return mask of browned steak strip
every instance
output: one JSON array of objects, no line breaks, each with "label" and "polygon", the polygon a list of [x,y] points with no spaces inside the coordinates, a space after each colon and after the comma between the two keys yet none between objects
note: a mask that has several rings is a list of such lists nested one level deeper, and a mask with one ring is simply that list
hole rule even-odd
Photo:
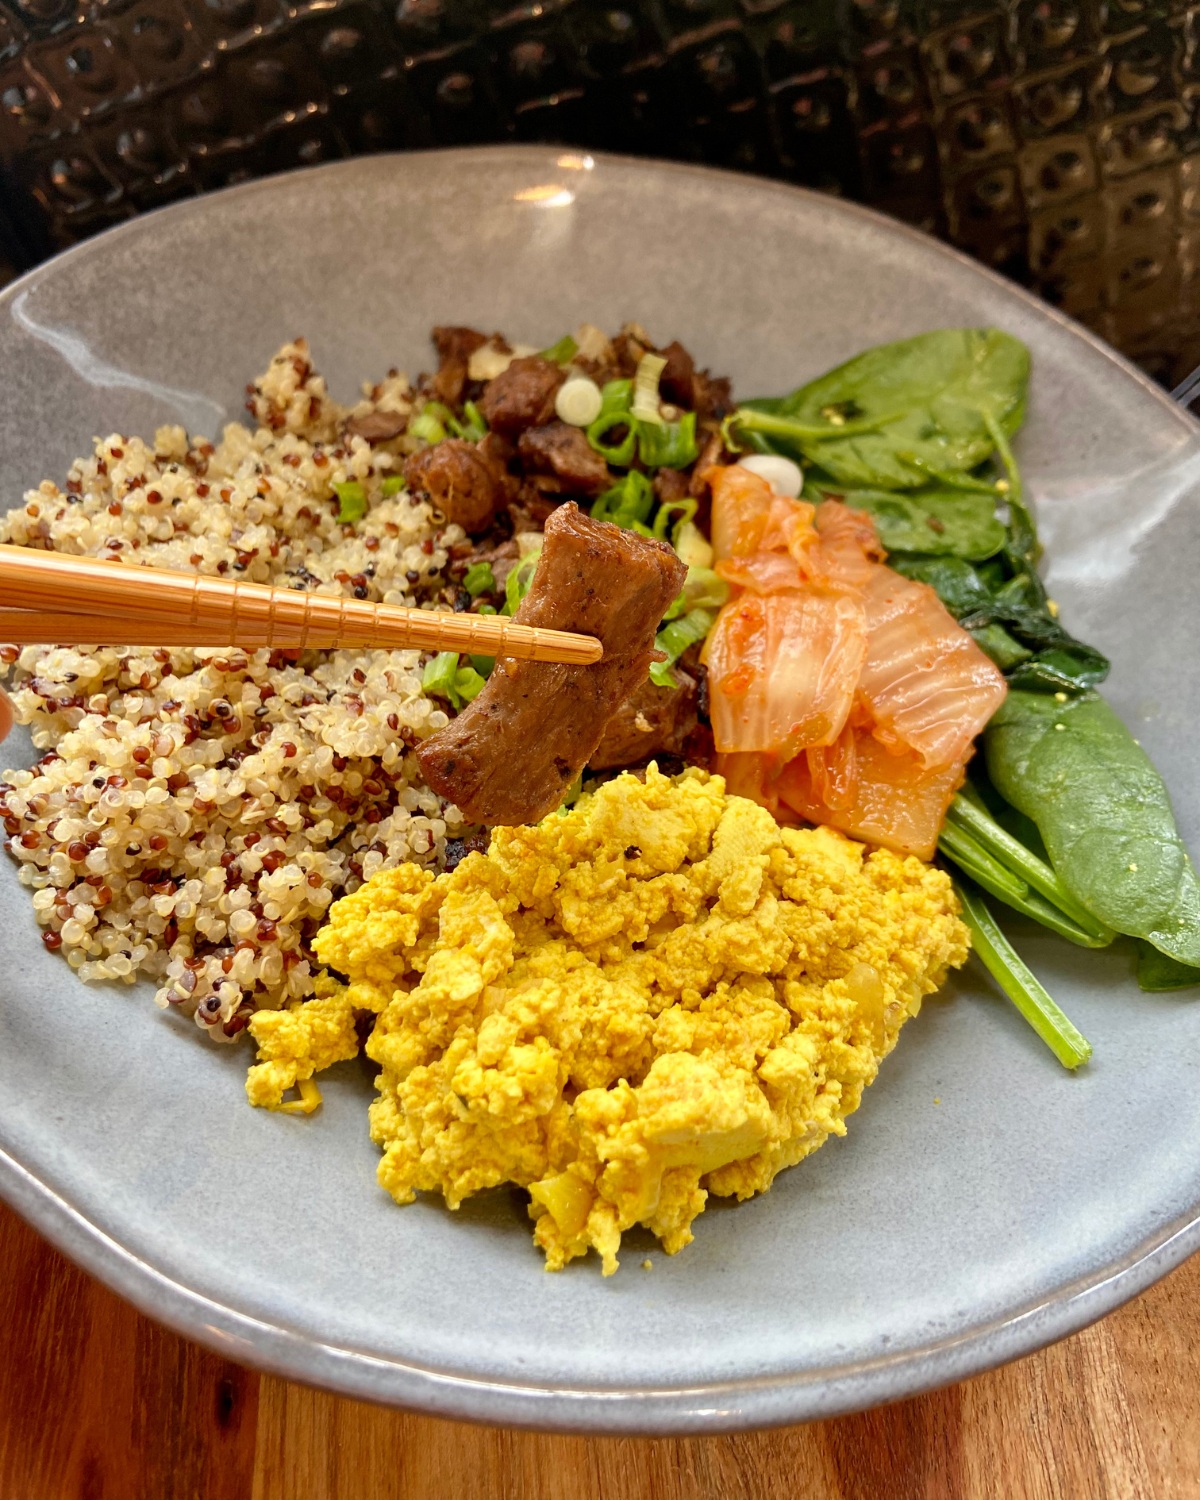
[{"label": "browned steak strip", "polygon": [[565,376],[557,365],[538,356],[516,358],[503,373],[487,383],[477,404],[490,428],[514,439],[526,428],[553,421],[555,395]]},{"label": "browned steak strip", "polygon": [[503,486],[487,459],[479,453],[474,445],[462,439],[448,439],[408,457],[404,465],[404,475],[412,490],[426,493],[451,522],[459,523],[469,534],[477,534],[489,528],[498,505],[504,500]]},{"label": "browned steak strip", "polygon": [[457,804],[469,821],[489,825],[533,823],[554,809],[595,750],[612,715],[647,678],[659,621],[682,586],[687,570],[669,546],[583,515],[572,502],[557,508],[546,522],[544,549],[532,585],[514,618],[521,623],[594,635],[604,644],[604,660],[588,668],[536,662],[498,661],[484,690],[446,727],[421,744],[417,755],[429,786]]},{"label": "browned steak strip", "polygon": [[574,494],[597,495],[610,486],[613,478],[603,457],[593,449],[581,428],[554,421],[548,425],[528,429],[521,434],[518,444],[519,455],[525,465],[554,476],[561,482],[563,490]]},{"label": "browned steak strip", "polygon": [[600,743],[588,760],[591,769],[600,770],[639,764],[656,754],[681,755],[688,738],[697,726],[698,683],[692,676],[677,667],[672,670],[675,685],[669,689],[662,688],[648,679],[622,704],[607,724]]}]

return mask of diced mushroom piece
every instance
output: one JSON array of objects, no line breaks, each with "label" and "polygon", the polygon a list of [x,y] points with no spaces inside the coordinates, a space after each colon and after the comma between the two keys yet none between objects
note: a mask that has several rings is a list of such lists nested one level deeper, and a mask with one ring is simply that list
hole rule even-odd
[{"label": "diced mushroom piece", "polygon": [[404,464],[404,474],[412,491],[424,491],[449,520],[460,525],[470,534],[478,534],[487,529],[504,498],[503,487],[491,463],[473,444],[461,439],[448,439],[411,456]]},{"label": "diced mushroom piece", "polygon": [[698,685],[696,679],[676,666],[672,671],[674,686],[664,689],[648,679],[619,708],[607,725],[599,745],[587,762],[594,771],[639,764],[655,754],[680,755],[698,722]]},{"label": "diced mushroom piece", "polygon": [[409,419],[408,414],[386,409],[377,409],[359,416],[349,418],[345,424],[345,431],[350,435],[362,437],[373,445],[389,441],[399,436],[405,431]]},{"label": "diced mushroom piece", "polygon": [[591,446],[582,430],[562,422],[554,422],[544,426],[533,427],[521,433],[518,443],[518,453],[526,465],[557,478],[565,492],[584,495],[598,495],[613,482],[607,463]]},{"label": "diced mushroom piece", "polygon": [[564,379],[563,371],[555,364],[538,356],[527,356],[513,360],[504,372],[488,382],[478,402],[479,407],[490,428],[514,439],[527,428],[545,424],[554,419],[554,402],[557,391]]},{"label": "diced mushroom piece", "polygon": [[532,585],[514,617],[519,623],[596,635],[604,645],[604,659],[589,667],[523,661],[499,660],[484,690],[449,725],[422,743],[417,754],[429,786],[457,804],[469,821],[487,825],[533,823],[554,809],[594,753],[612,716],[646,679],[659,623],[684,583],[685,567],[667,545],[584,515],[570,502],[558,508],[547,521],[543,551]]}]

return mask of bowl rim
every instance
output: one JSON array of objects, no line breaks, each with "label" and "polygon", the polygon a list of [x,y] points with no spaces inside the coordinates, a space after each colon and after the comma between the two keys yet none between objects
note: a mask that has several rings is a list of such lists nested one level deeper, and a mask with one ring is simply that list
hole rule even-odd
[{"label": "bowl rim", "polygon": [[[353,1398],[416,1410],[432,1416],[537,1430],[598,1435],[702,1435],[826,1419],[949,1385],[1026,1355],[1091,1324],[1149,1287],[1200,1248],[1200,1202],[1160,1228],[1123,1256],[992,1319],[909,1349],[814,1370],[681,1386],[543,1384],[472,1376],[322,1340],[285,1322],[257,1318],[172,1278],[95,1223],[0,1144],[0,1197],[67,1256],[153,1320],[235,1362]],[[1200,421],[1098,335],[965,253],[873,209],[791,184],[723,169],[577,149],[595,165],[653,175],[694,176],[817,204],[827,214],[865,222],[971,271],[1110,362],[1173,415],[1184,430],[1200,436]],[[47,275],[92,252],[96,244],[140,232],[148,221],[205,212],[212,201],[271,192],[284,179],[354,172],[370,161],[401,166],[414,159],[440,158],[450,170],[456,162],[486,158],[545,167],[572,147],[503,144],[362,156],[284,172],[156,208],[61,251],[0,289],[0,311]]]}]

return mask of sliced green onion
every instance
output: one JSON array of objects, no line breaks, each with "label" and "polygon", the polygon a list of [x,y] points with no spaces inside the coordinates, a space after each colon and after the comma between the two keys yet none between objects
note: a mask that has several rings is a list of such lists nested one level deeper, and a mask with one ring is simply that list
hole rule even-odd
[{"label": "sliced green onion", "polygon": [[712,545],[692,520],[685,520],[676,529],[674,537],[674,547],[681,560],[688,566],[710,569],[714,559],[714,551]]},{"label": "sliced green onion", "polygon": [[[471,653],[469,660],[476,671],[485,679],[490,676],[495,664],[495,657]],[[493,609],[490,613],[496,613]]]},{"label": "sliced green onion", "polygon": [[459,667],[454,680],[454,690],[461,699],[466,702],[472,701],[483,689],[486,684],[487,674],[480,673],[474,665]]},{"label": "sliced green onion", "polygon": [[426,403],[421,413],[410,421],[408,428],[408,434],[430,445],[444,441],[448,434],[438,413],[450,414],[441,403]]},{"label": "sliced green onion", "polygon": [[505,588],[505,603],[500,613],[510,616],[514,614],[531,585],[541,553],[541,548],[523,557],[507,576]]},{"label": "sliced green onion", "polygon": [[667,623],[658,633],[655,640],[655,647],[666,654],[667,660],[653,663],[650,668],[650,677],[658,686],[669,689],[675,685],[671,670],[672,666],[689,647],[707,636],[715,620],[715,616],[709,609],[695,608],[684,616]]},{"label": "sliced green onion", "polygon": [[646,353],[640,359],[635,373],[631,411],[632,415],[640,421],[654,425],[660,424],[664,421],[659,410],[659,380],[667,362],[663,357],[652,353]]},{"label": "sliced green onion", "polygon": [[[652,535],[661,540],[665,540],[669,529],[676,540],[684,525],[692,521],[698,508],[698,501],[690,496],[674,501],[666,501],[661,504],[655,518]],[[672,521],[672,516],[677,516],[678,520]]]},{"label": "sliced green onion", "polygon": [[[630,410],[632,382],[622,379],[607,382],[602,389],[602,407],[600,415],[587,427],[586,434],[590,445],[610,463],[620,467],[627,467],[633,458],[638,436],[638,430]],[[626,428],[625,435],[617,445],[606,442],[606,434],[618,427]]]},{"label": "sliced green onion", "polygon": [[[448,411],[442,420],[457,438],[463,438],[470,443],[477,443],[480,438],[487,438],[487,424],[483,419],[483,414],[471,400],[462,403],[462,420]],[[424,409],[429,412],[429,406]]]},{"label": "sliced green onion", "polygon": [[456,680],[459,670],[459,654],[455,652],[441,652],[425,664],[422,680],[422,691],[428,696],[440,696],[448,699],[456,709],[461,705],[456,689]]},{"label": "sliced green onion", "polygon": [[462,586],[473,599],[482,593],[495,591],[498,587],[489,561],[480,561],[472,565],[465,574],[462,580]]},{"label": "sliced green onion", "polygon": [[366,497],[362,484],[357,479],[334,484],[333,488],[340,502],[338,521],[343,524],[352,524],[360,520],[365,516],[367,508]]},{"label": "sliced green onion", "polygon": [[647,535],[652,535],[647,526],[654,503],[653,487],[647,477],[639,471],[631,470],[616,484],[599,496],[590,509],[591,516],[630,529],[636,529]]},{"label": "sliced green onion", "polygon": [[381,493],[384,498],[391,498],[406,488],[406,481],[402,474],[393,474],[384,478],[381,487]]},{"label": "sliced green onion", "polygon": [[638,451],[642,462],[649,468],[666,467],[684,469],[698,458],[699,450],[695,434],[696,412],[687,412],[678,421],[667,423],[660,418],[657,423],[649,424],[647,419],[639,417],[638,436]]},{"label": "sliced green onion", "polygon": [[688,570],[683,589],[668,609],[664,619],[670,621],[695,609],[719,610],[729,598],[730,586],[711,569],[692,566]]},{"label": "sliced green onion", "polygon": [[603,398],[599,387],[589,377],[580,375],[570,378],[560,387],[555,400],[555,411],[560,420],[569,425],[585,429],[598,419],[603,410]]},{"label": "sliced green onion", "polygon": [[1075,1069],[1093,1055],[1091,1047],[1020,958],[1002,933],[979,895],[965,884],[954,881],[954,890],[960,902],[962,919],[970,930],[975,951],[1012,1003],[1065,1067]]},{"label": "sliced green onion", "polygon": [[540,352],[540,357],[562,366],[569,365],[577,353],[579,347],[574,337],[568,334],[563,336],[557,343]]},{"label": "sliced green onion", "polygon": [[494,615],[498,612],[495,606],[488,604],[483,604],[478,607],[476,613],[483,615]]}]

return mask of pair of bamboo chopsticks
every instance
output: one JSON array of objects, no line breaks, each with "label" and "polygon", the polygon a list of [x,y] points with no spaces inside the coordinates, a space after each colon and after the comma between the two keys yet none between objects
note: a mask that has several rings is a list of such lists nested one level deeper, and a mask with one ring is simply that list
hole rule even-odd
[{"label": "pair of bamboo chopsticks", "polygon": [[344,647],[452,651],[576,665],[593,664],[602,658],[602,645],[594,637],[516,624],[507,617],[419,610],[0,544],[0,641],[22,644],[231,647],[295,649]]}]

